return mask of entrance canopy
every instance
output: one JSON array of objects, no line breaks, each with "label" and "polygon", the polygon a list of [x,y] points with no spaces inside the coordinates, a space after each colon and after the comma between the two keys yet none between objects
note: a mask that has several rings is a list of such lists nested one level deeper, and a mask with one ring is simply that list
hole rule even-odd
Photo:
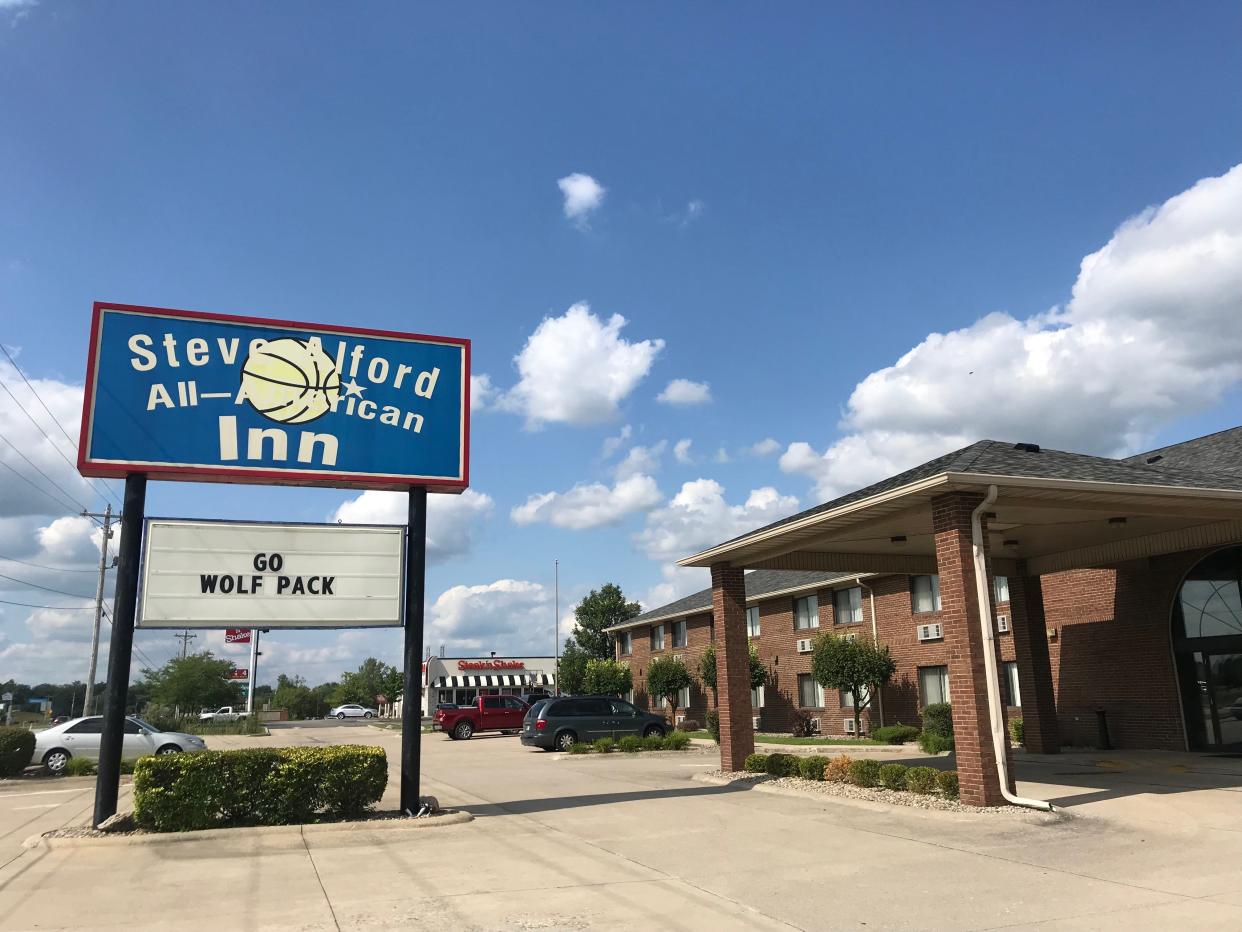
[{"label": "entrance canopy", "polygon": [[916,574],[937,572],[931,500],[948,492],[986,492],[995,485],[998,496],[987,512],[988,548],[997,573],[1024,559],[1029,575],[1112,565],[1161,554],[1217,545],[1242,539],[1242,427],[1212,437],[1123,460],[1041,449],[1036,445],[984,440],[827,503],[729,541],[680,561],[681,566],[705,567],[720,563],[759,569]]},{"label": "entrance canopy", "polygon": [[490,674],[468,675],[440,676],[433,679],[429,685],[433,688],[476,688],[538,686],[551,686],[554,682],[551,676],[541,673],[531,672],[516,674]]}]

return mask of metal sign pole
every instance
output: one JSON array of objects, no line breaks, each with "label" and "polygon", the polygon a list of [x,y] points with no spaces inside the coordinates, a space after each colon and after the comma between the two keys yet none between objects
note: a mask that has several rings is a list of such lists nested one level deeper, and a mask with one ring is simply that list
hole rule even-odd
[{"label": "metal sign pole", "polygon": [[250,664],[248,672],[249,678],[247,690],[247,704],[246,708],[247,714],[254,714],[254,694],[257,677],[257,666],[258,650],[259,628],[251,628],[251,641]]},{"label": "metal sign pole", "polygon": [[422,486],[410,488],[408,495],[408,518],[406,548],[404,624],[404,681],[402,713],[400,808],[411,815],[420,810],[419,798],[421,755],[421,665],[424,624],[427,492]]},{"label": "metal sign pole", "polygon": [[96,826],[116,813],[133,638],[147,479],[146,474],[132,473],[126,476],[116,588],[115,607],[109,650],[107,678],[93,822]]}]

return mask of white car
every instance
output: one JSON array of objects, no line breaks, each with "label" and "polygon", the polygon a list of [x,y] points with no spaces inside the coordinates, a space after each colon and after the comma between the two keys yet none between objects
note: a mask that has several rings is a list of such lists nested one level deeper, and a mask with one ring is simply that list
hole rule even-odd
[{"label": "white car", "polygon": [[374,709],[369,709],[357,704],[345,704],[333,708],[328,712],[328,717],[334,717],[341,720],[353,717],[368,718],[378,717],[378,711]]},{"label": "white car", "polygon": [[[53,775],[63,772],[69,759],[76,756],[98,761],[102,732],[102,716],[91,716],[72,720],[36,733],[36,742],[31,764],[43,764]],[[162,732],[143,720],[130,715],[125,721],[122,754],[123,759],[136,759],[144,756],[183,752],[200,752],[206,749],[205,741],[200,736],[171,732]]]}]

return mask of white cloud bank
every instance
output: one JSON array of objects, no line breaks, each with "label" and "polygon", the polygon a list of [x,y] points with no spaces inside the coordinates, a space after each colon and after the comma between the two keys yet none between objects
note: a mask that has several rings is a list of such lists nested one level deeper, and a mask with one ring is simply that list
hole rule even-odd
[{"label": "white cloud bank", "polygon": [[661,502],[662,496],[655,481],[651,476],[639,474],[620,479],[611,487],[601,483],[579,484],[565,492],[549,492],[530,496],[526,502],[512,510],[511,517],[516,524],[523,525],[542,523],[574,530],[584,530],[616,524],[630,514],[649,510]]},{"label": "white cloud bank", "polygon": [[691,406],[709,403],[711,399],[710,387],[708,383],[688,380],[679,378],[671,381],[657,397],[657,401],[666,404],[677,406]]},{"label": "white cloud bank", "polygon": [[452,587],[441,594],[430,608],[427,641],[429,645],[447,644],[452,653],[472,653],[490,649],[512,655],[551,653],[555,626],[553,594],[541,584],[522,580],[502,579],[490,583],[470,586],[460,585]]},{"label": "white cloud bank", "polygon": [[563,209],[565,217],[572,221],[581,228],[588,227],[590,214],[599,209],[606,195],[606,188],[590,175],[582,173],[573,173],[557,180],[557,184],[563,196]]},{"label": "white cloud bank", "polygon": [[997,312],[950,333],[933,333],[889,367],[870,374],[854,389],[840,427],[848,434],[821,453],[805,442],[791,443],[780,460],[783,471],[812,476],[819,495],[830,498],[982,438],[1036,442],[1056,448],[1114,456],[1144,448],[1160,426],[1215,404],[1242,376],[1242,164],[1219,177],[1204,178],[1188,190],[1122,223],[1106,246],[1084,258],[1068,304],[1022,320]]},{"label": "white cloud bank", "polygon": [[[427,562],[437,563],[469,552],[480,529],[492,512],[495,503],[489,495],[469,488],[459,495],[428,495],[427,532]],[[331,517],[333,521],[363,524],[406,524],[408,516],[408,497],[407,493],[369,490],[340,505]]]}]

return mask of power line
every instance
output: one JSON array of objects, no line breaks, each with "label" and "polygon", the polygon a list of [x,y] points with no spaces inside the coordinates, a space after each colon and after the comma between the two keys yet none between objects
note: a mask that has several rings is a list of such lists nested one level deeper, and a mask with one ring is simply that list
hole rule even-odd
[{"label": "power line", "polygon": [[61,610],[93,610],[94,606],[56,606],[40,605],[1,599],[0,604],[4,604],[38,609]]},{"label": "power line", "polygon": [[0,466],[3,466],[11,472],[18,478],[25,482],[50,501],[54,502],[62,508],[66,509],[69,514],[73,514],[78,512],[78,508],[60,498],[53,495],[40,487],[27,477],[23,475],[6,462],[0,460]]},{"label": "power line", "polygon": [[8,580],[15,583],[37,589],[76,598],[91,598],[91,596],[82,595],[51,587],[44,586],[4,574],[0,574],[0,579]]},{"label": "power line", "polygon": [[[16,452],[20,457],[55,488],[66,496],[70,501],[74,501],[74,496],[53,479],[37,465],[32,461],[15,445],[5,436],[0,432],[0,439]],[[74,505],[68,505],[71,511],[83,511],[88,509],[80,504]],[[24,477],[29,484],[50,497],[54,497],[25,477]],[[20,476],[22,475],[6,463],[10,470]],[[62,504],[66,504],[64,499],[58,499]]]},{"label": "power line", "polygon": [[0,554],[0,561],[18,563],[27,566],[58,572],[68,572],[90,574],[96,574],[97,570],[65,567],[58,567],[4,556]]}]

